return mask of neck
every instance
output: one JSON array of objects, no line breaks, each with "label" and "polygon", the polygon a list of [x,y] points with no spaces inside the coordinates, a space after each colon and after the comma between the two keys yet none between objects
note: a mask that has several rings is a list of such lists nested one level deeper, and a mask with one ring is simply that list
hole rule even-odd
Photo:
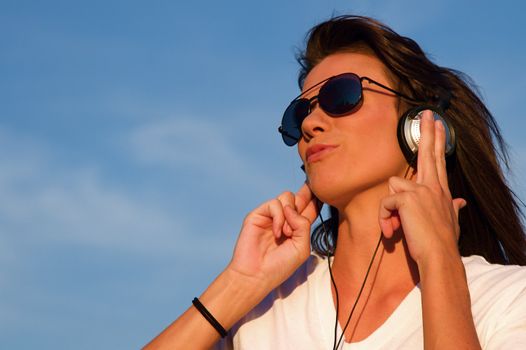
[{"label": "neck", "polygon": [[[338,208],[339,214],[339,222],[338,239],[333,266],[334,273],[338,283],[352,294],[356,293],[363,281],[366,272],[381,234],[381,230],[378,221],[378,212],[381,199],[388,194],[388,187],[386,183],[369,189],[356,196],[343,208]],[[367,283],[368,286],[374,286],[375,292],[387,292],[405,290],[412,288],[419,280],[417,266],[410,256],[403,237],[403,231],[399,230],[392,238],[388,240],[382,237],[378,251],[375,257]]]}]

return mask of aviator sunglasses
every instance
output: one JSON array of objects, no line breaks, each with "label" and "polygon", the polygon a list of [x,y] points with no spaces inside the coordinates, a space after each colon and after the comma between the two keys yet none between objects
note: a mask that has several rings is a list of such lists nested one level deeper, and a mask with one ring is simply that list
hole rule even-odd
[{"label": "aviator sunglasses", "polygon": [[[278,129],[282,136],[284,143],[289,146],[293,146],[298,142],[302,135],[301,126],[304,120],[312,111],[316,101],[324,112],[333,117],[338,117],[346,115],[350,113],[363,102],[363,93],[362,82],[363,80],[381,87],[411,102],[419,102],[409,97],[367,77],[361,77],[353,73],[345,73],[330,77],[316,84],[303,92],[291,102],[285,111],[282,120],[281,125]],[[302,97],[307,93],[322,84],[317,95],[309,98]]]}]

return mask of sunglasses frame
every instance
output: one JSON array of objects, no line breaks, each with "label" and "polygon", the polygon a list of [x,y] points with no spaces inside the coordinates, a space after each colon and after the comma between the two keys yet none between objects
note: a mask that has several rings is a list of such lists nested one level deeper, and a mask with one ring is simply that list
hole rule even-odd
[{"label": "sunglasses frame", "polygon": [[[332,80],[348,75],[350,75],[360,83],[360,97],[356,104],[351,109],[340,114],[328,113],[320,104],[320,108],[325,112],[332,117],[342,116],[351,113],[363,100],[363,87],[362,83],[364,80],[370,83],[378,86],[412,103],[421,103],[423,102],[414,99],[366,76],[362,77],[352,72],[346,72],[330,77],[319,82],[303,92],[291,101],[284,114],[281,125],[278,128],[278,132],[282,135],[284,143],[288,146],[293,146],[300,140],[286,131],[283,126],[283,120],[287,111],[294,102],[301,100],[303,96],[322,84],[319,90],[320,91]],[[310,98],[303,98],[303,100],[307,101],[309,105],[308,113],[304,116],[300,125],[299,126],[301,129],[301,125],[306,117],[312,112],[311,107],[313,102],[318,99],[320,93]],[[296,141],[294,142],[287,142],[285,137]]]}]

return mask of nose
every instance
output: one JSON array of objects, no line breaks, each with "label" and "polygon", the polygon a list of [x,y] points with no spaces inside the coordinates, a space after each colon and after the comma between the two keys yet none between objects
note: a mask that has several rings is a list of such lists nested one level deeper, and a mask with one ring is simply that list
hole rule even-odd
[{"label": "nose", "polygon": [[320,108],[318,103],[314,103],[311,107],[311,111],[303,121],[301,127],[303,137],[307,143],[318,134],[327,131],[329,127],[329,116]]}]

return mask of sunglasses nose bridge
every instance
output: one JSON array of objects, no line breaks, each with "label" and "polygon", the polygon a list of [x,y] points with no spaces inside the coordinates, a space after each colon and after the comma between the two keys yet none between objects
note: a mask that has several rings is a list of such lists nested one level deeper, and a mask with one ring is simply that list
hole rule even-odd
[{"label": "sunglasses nose bridge", "polygon": [[329,127],[331,117],[322,110],[319,105],[318,96],[315,96],[310,99],[310,103],[309,112],[307,116],[303,120],[300,127],[303,136],[307,141],[315,137],[318,133],[326,131]]},{"label": "sunglasses nose bridge", "polygon": [[318,97],[320,95],[316,95],[308,99],[309,106],[308,109],[308,113],[305,117],[304,119],[308,117],[312,112],[319,104]]}]

